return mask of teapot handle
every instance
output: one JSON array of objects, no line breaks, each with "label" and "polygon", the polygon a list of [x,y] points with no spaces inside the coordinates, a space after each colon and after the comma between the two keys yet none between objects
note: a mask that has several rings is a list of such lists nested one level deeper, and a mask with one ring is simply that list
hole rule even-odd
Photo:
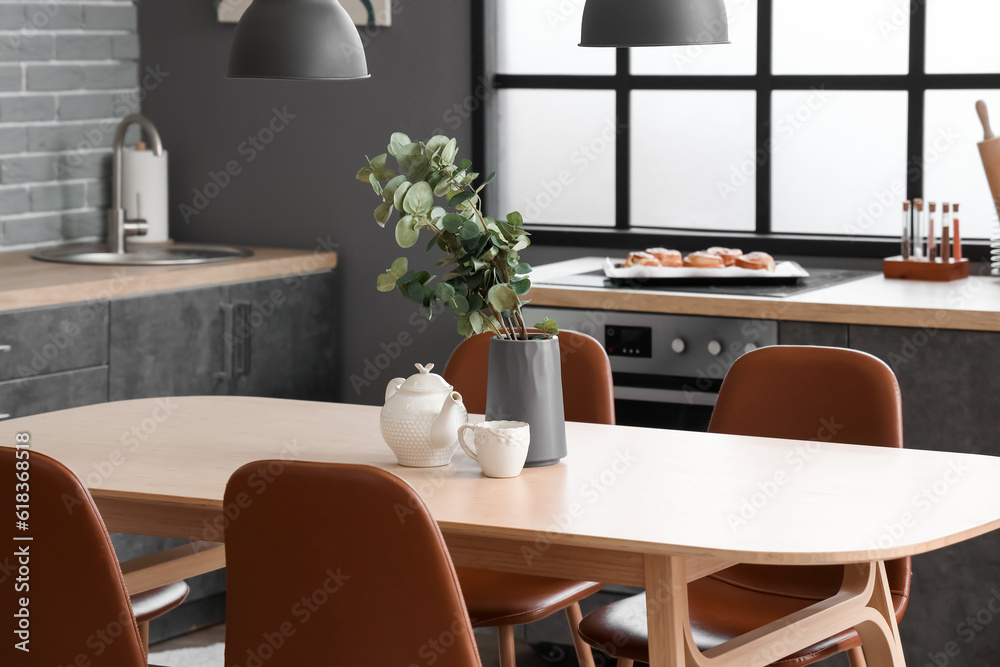
[{"label": "teapot handle", "polygon": [[394,395],[401,385],[405,382],[405,378],[394,378],[388,383],[385,394],[385,399],[386,401]]},{"label": "teapot handle", "polygon": [[475,427],[473,425],[465,424],[458,429],[458,440],[460,445],[467,455],[478,463],[479,459],[475,451],[465,442],[465,431],[475,431]]}]

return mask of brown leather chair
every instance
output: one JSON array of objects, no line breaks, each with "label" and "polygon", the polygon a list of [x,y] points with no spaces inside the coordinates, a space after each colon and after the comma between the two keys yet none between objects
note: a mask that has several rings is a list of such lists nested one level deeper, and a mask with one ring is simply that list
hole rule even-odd
[{"label": "brown leather chair", "polygon": [[[589,648],[578,635],[577,626],[582,616],[579,601],[601,590],[602,584],[495,572],[460,566],[458,573],[465,599],[474,627],[498,627],[500,635],[501,665],[511,667],[515,664],[513,627],[545,618],[563,609],[567,611],[580,665],[593,667],[593,657]],[[615,410],[610,363],[603,347],[592,337],[572,331],[563,331],[559,333],[565,416],[568,421],[605,424],[615,424]],[[461,343],[450,358],[443,377],[461,393],[469,412],[483,414],[485,410],[490,333],[475,336]]]},{"label": "brown leather chair", "polygon": [[[900,391],[890,368],[872,355],[846,349],[784,346],[759,349],[740,358],[726,376],[710,426],[710,432],[891,447],[903,447]],[[820,566],[808,567],[739,565],[688,584],[689,608],[694,640],[703,651],[837,594],[842,580],[843,566]],[[633,661],[648,661],[648,640],[644,594],[606,606],[587,616],[580,625],[580,634],[591,644],[620,659],[618,665],[630,667]],[[859,634],[849,629],[775,663],[781,667],[800,667],[848,650],[852,667],[865,666]],[[901,619],[908,603],[911,569],[909,558],[885,563],[897,619]]]},{"label": "brown leather chair", "polygon": [[[0,495],[14,510],[15,494],[23,492],[14,476],[27,461],[30,498],[28,531],[17,532],[11,515],[6,543],[10,548],[1,563],[0,580],[4,580],[1,613],[4,619],[16,619],[22,595],[29,600],[30,653],[15,649],[15,641],[5,640],[0,651],[0,664],[45,667],[86,664],[96,667],[138,667],[146,665],[146,651],[111,541],[101,517],[87,489],[72,471],[53,459],[32,450],[28,456],[9,447],[0,447]],[[147,621],[154,607],[161,612],[180,604],[188,590],[185,584],[150,591],[135,608]],[[20,565],[26,565],[30,570],[26,581],[18,583]],[[14,541],[15,536],[32,536],[32,541]],[[27,549],[26,564],[18,554],[20,549]],[[15,588],[19,583],[29,586],[25,589]]]},{"label": "brown leather chair", "polygon": [[473,632],[452,563],[439,529],[418,495],[403,481],[382,470],[364,466],[282,461],[261,461],[242,467],[231,476],[225,492],[225,506],[234,509],[225,533],[227,556],[227,592],[226,665],[264,664],[268,667],[300,667],[320,664],[397,666],[433,664],[439,667],[481,667]]}]

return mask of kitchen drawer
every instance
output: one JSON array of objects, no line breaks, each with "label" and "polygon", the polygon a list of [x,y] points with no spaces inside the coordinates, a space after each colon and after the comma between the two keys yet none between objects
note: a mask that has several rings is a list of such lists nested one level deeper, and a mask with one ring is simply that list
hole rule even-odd
[{"label": "kitchen drawer", "polygon": [[69,306],[26,310],[0,314],[0,381],[24,378],[106,365],[108,352],[108,303],[104,301],[80,303]]},{"label": "kitchen drawer", "polygon": [[0,382],[0,414],[15,418],[106,402],[108,398],[108,366],[69,371],[41,376]]}]

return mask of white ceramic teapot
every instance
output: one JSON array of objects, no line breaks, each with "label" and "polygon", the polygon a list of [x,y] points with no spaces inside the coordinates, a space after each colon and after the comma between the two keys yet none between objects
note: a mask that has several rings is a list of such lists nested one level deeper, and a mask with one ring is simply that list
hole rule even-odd
[{"label": "white ceramic teapot", "polygon": [[434,366],[416,364],[419,373],[406,378],[394,378],[387,387],[385,404],[381,411],[380,425],[383,438],[401,465],[411,467],[434,467],[448,465],[458,446],[457,434],[459,427],[467,423],[468,415],[460,394],[439,375],[430,373]]}]

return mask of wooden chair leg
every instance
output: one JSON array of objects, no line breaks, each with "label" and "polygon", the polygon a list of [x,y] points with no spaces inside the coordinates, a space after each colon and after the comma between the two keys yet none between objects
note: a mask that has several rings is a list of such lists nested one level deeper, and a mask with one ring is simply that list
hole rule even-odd
[{"label": "wooden chair leg", "polygon": [[149,623],[143,623],[138,625],[139,633],[144,653],[144,654],[148,656],[149,650]]},{"label": "wooden chair leg", "polygon": [[579,625],[582,620],[582,612],[578,601],[566,609],[566,611],[580,667],[595,667],[593,656],[590,646],[585,642],[579,634]]},{"label": "wooden chair leg", "polygon": [[617,667],[633,667],[634,661],[630,659],[622,658],[617,659]]},{"label": "wooden chair leg", "polygon": [[516,667],[516,653],[514,637],[514,626],[501,626],[498,628],[499,634],[499,645],[500,661],[501,667]]},{"label": "wooden chair leg", "polygon": [[851,667],[868,667],[861,647],[857,647],[849,650],[848,654],[849,662]]}]

